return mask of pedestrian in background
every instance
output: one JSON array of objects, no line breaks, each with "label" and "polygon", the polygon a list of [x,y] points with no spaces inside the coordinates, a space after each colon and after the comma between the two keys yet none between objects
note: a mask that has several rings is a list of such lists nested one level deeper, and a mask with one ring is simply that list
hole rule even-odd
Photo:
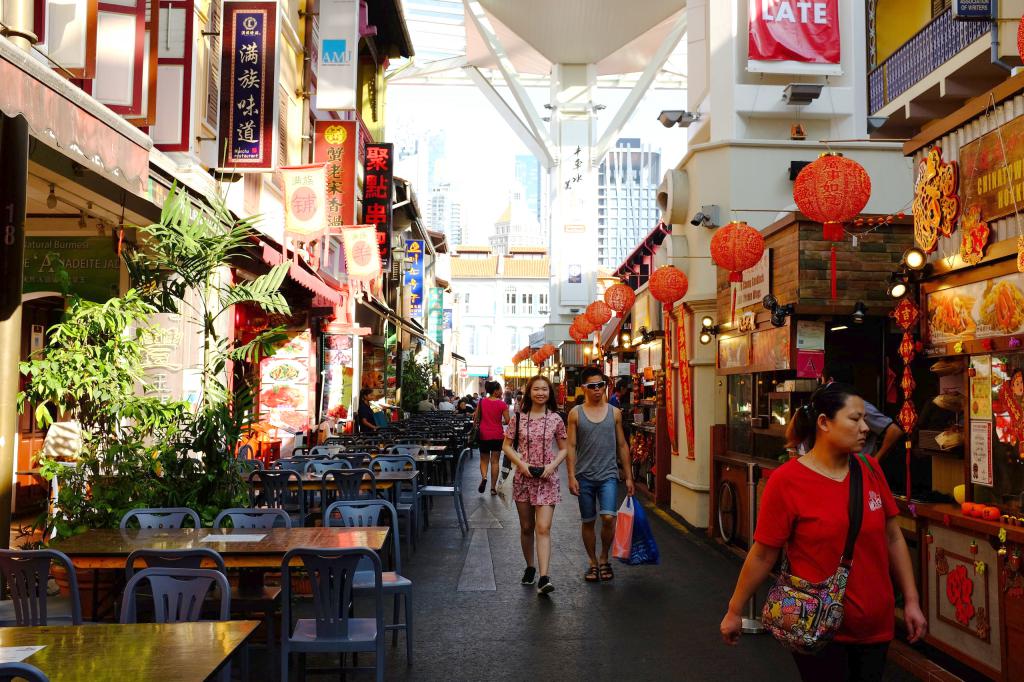
[{"label": "pedestrian in background", "polygon": [[[605,398],[607,381],[602,371],[594,366],[582,369],[580,382],[585,392],[585,401],[571,410],[568,419],[568,480],[570,492],[578,498],[581,520],[581,534],[590,564],[584,576],[586,582],[608,581],[615,577],[608,557],[614,538],[618,479],[617,457],[624,473],[627,496],[632,496],[634,492],[628,445],[624,435],[620,410],[608,404]],[[597,554],[595,524],[599,514],[602,520],[600,561]]]},{"label": "pedestrian in background", "polygon": [[865,417],[865,403],[852,386],[833,382],[814,391],[808,404],[796,412],[786,433],[790,448],[809,439],[811,448],[806,454],[779,467],[768,480],[760,508],[755,535],[719,630],[728,644],[738,643],[745,604],[768,576],[785,546],[791,575],[817,584],[836,574],[843,555],[850,522],[850,472],[852,466],[860,466],[863,493],[861,526],[856,538],[843,604],[844,616],[836,637],[815,655],[792,654],[803,681],[846,680],[853,682],[881,680],[889,645],[894,635],[894,577],[903,595],[905,622],[911,643],[925,635],[927,622],[922,612],[907,548],[897,519],[898,509],[876,459],[851,457],[862,450],[869,430]]},{"label": "pedestrian in background", "polygon": [[477,491],[482,494],[486,491],[488,479],[488,466],[490,474],[491,495],[497,495],[496,485],[505,426],[509,423],[509,410],[502,398],[502,386],[496,381],[489,381],[484,384],[487,395],[478,402],[474,416],[474,420],[478,430],[478,441],[480,453],[480,463],[481,481]]},{"label": "pedestrian in background", "polygon": [[[537,588],[538,594],[547,594],[555,590],[549,576],[550,546],[550,530],[555,506],[561,502],[558,468],[567,455],[565,426],[557,413],[557,404],[552,386],[546,378],[538,375],[530,379],[526,387],[521,410],[507,426],[502,450],[516,468],[513,484],[513,498],[516,503],[521,529],[521,546],[527,566],[520,582],[525,585],[533,585],[539,568],[540,576]],[[536,548],[536,567],[533,559]]]}]

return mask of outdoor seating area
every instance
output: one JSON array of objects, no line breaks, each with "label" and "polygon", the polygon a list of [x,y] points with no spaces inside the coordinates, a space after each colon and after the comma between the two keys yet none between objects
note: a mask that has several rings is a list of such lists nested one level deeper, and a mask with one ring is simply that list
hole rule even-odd
[{"label": "outdoor seating area", "polygon": [[[0,573],[10,598],[0,605],[0,646],[45,646],[46,656],[31,656],[42,680],[72,666],[76,672],[106,660],[126,680],[168,679],[159,665],[185,666],[184,679],[277,679],[265,669],[255,676],[250,665],[250,648],[266,648],[265,659],[286,680],[307,672],[307,654],[339,654],[328,659],[337,671],[370,670],[378,681],[385,679],[383,648],[389,631],[393,647],[404,634],[406,662],[413,665],[413,582],[402,575],[402,550],[415,551],[425,534],[433,500],[440,494],[453,495],[461,532],[467,532],[458,477],[469,454],[470,419],[453,413],[414,416],[366,437],[339,437],[269,462],[250,457],[252,448],[239,448],[238,475],[248,488],[249,506],[223,509],[204,523],[205,510],[176,507],[131,509],[122,515],[118,528],[96,528],[51,541],[45,550],[0,550]],[[84,654],[83,641],[151,642],[162,655],[125,656],[113,662],[110,650],[91,663]],[[19,662],[0,674],[34,679],[32,667]],[[53,578],[62,586],[62,596],[53,596]]]}]

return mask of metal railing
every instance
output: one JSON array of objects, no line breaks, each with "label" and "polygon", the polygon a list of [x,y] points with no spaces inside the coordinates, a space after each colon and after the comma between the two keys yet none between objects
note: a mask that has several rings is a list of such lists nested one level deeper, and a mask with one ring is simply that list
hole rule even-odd
[{"label": "metal railing", "polygon": [[881,64],[868,74],[868,85],[869,111],[873,114],[921,81],[943,64],[977,40],[993,31],[993,24],[986,21],[957,21],[952,18],[952,9],[947,9],[896,50]]}]

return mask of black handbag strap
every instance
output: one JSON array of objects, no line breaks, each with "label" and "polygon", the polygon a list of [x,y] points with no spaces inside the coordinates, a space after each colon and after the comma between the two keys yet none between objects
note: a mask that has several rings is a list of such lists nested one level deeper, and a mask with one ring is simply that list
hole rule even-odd
[{"label": "black handbag strap", "polygon": [[516,422],[515,435],[513,445],[513,449],[518,453],[519,449],[520,431],[519,427],[520,425],[520,412],[516,412]]},{"label": "black handbag strap", "polygon": [[848,566],[852,564],[856,540],[862,524],[863,512],[863,476],[860,462],[857,455],[852,455],[850,459],[849,516],[849,527],[843,555],[840,563]]}]

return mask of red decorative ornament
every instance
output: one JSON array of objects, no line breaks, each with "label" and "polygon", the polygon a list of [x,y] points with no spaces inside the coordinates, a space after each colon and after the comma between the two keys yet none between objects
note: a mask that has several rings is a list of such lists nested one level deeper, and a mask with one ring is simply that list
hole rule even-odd
[{"label": "red decorative ornament", "polygon": [[919,319],[919,311],[916,305],[911,301],[909,297],[904,297],[890,314],[902,330],[906,332],[910,331]]},{"label": "red decorative ornament", "polygon": [[909,366],[905,367],[901,382],[901,388],[905,396],[906,395],[911,395],[916,387],[916,384]]},{"label": "red decorative ornament", "polygon": [[764,238],[760,231],[741,221],[733,221],[718,230],[711,240],[710,253],[714,264],[730,272],[729,280],[732,291],[732,320],[735,321],[735,306],[739,285],[742,281],[742,272],[756,265],[762,258],[765,248]]},{"label": "red decorative ornament", "polygon": [[612,318],[613,312],[612,308],[603,301],[595,301],[588,306],[584,314],[588,320],[599,328],[608,322]]},{"label": "red decorative ornament", "polygon": [[905,400],[898,414],[898,420],[904,432],[908,434],[913,431],[918,419],[916,409],[910,400]]},{"label": "red decorative ornament", "polygon": [[648,286],[652,296],[667,307],[671,308],[672,304],[681,299],[686,295],[688,288],[688,280],[685,274],[673,266],[667,265],[659,268],[650,276]]},{"label": "red decorative ornament", "polygon": [[621,282],[612,285],[604,292],[604,302],[613,310],[621,316],[631,309],[635,301],[635,292],[627,285]]},{"label": "red decorative ornament", "polygon": [[[823,238],[828,241],[840,241],[843,237],[843,223],[853,219],[862,212],[871,196],[871,181],[865,169],[857,162],[834,153],[828,153],[822,155],[802,170],[794,183],[793,196],[800,211],[813,220],[823,223]],[[834,300],[837,295],[835,247],[831,249],[831,296]]]},{"label": "red decorative ornament", "polygon": [[1018,54],[1024,62],[1024,17],[1023,15],[1018,25],[1017,38],[1017,44]]}]

